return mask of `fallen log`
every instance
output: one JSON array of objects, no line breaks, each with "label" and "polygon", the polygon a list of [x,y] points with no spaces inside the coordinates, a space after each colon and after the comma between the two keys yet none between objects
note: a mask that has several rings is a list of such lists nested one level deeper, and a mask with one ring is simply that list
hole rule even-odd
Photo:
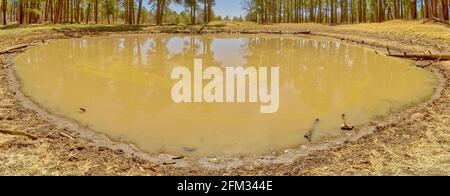
[{"label": "fallen log", "polygon": [[9,47],[3,50],[0,50],[0,56],[1,54],[10,53],[16,50],[21,49],[22,49],[29,46],[29,44],[19,44],[21,45],[17,45],[15,46]]},{"label": "fallen log", "polygon": [[73,140],[76,139],[71,136],[62,132],[58,133],[62,136],[72,140]]},{"label": "fallen log", "polygon": [[310,35],[311,33],[311,31],[300,31],[292,33],[295,35],[299,34]]},{"label": "fallen log", "polygon": [[0,130],[0,134],[10,135],[17,136],[23,136],[28,138],[32,140],[37,140],[38,138],[29,134],[24,133],[17,131],[4,130]]},{"label": "fallen log", "polygon": [[428,60],[443,61],[449,61],[450,59],[450,55],[445,54],[447,55],[428,54],[410,54],[404,53],[402,54],[387,54],[387,56],[403,58],[412,59]]}]

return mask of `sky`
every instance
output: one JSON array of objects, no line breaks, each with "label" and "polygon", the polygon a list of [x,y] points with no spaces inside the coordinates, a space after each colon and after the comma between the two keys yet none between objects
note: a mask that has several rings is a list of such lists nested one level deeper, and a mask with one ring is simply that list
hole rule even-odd
[{"label": "sky", "polygon": [[[243,10],[241,4],[241,0],[216,0],[216,5],[214,6],[214,10],[216,15],[220,15],[223,17],[227,16],[234,17],[244,16],[245,14],[245,10]],[[182,5],[178,5],[172,4],[171,7],[172,10],[179,12],[184,10],[184,8]]]}]

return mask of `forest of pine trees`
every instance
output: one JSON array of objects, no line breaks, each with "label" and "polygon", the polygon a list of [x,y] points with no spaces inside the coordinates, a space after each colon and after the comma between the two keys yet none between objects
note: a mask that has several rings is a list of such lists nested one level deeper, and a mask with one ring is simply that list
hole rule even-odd
[{"label": "forest of pine trees", "polygon": [[249,13],[246,19],[252,21],[262,23],[301,23],[305,22],[328,23],[334,24],[341,23],[381,22],[396,19],[409,19],[411,20],[429,18],[434,18],[447,21],[449,20],[449,0],[244,0],[243,5],[244,9]]},{"label": "forest of pine trees", "polygon": [[[209,22],[215,19],[213,9],[215,0],[86,0],[1,0],[2,12],[1,17],[3,25],[13,22],[20,24],[47,23],[109,23],[142,24],[152,14],[154,24],[161,25],[165,22],[165,18],[170,12],[169,5],[173,3],[183,5],[187,10],[175,17],[184,17],[192,24],[199,22]],[[242,0],[242,6],[247,12],[246,20],[262,23],[297,23],[310,22],[335,24],[341,23],[381,22],[396,19],[413,19],[434,18],[449,21],[449,0]],[[151,5],[152,11],[145,10],[145,5]]]},{"label": "forest of pine trees", "polygon": [[[213,18],[213,12],[214,0],[120,0],[0,0],[2,3],[2,12],[1,16],[3,25],[15,21],[20,24],[47,23],[96,23],[113,23],[122,22],[126,24],[140,24],[144,22],[142,18],[146,15],[154,14],[154,22],[159,25],[163,25],[164,18],[170,10],[168,7],[171,3],[175,3],[183,5],[190,11],[191,17],[187,19],[192,23],[196,23],[196,17],[200,12],[204,15],[202,17],[203,22],[210,22]],[[150,5],[154,9],[150,12],[145,9],[145,4]],[[179,14],[175,17],[184,17]]]}]

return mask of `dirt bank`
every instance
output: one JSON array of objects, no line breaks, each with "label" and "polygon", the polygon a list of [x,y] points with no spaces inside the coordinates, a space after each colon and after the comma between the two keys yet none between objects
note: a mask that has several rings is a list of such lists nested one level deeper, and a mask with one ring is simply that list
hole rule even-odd
[{"label": "dirt bank", "polygon": [[[123,149],[121,145],[115,146],[102,142],[103,136],[87,136],[76,130],[84,128],[58,123],[54,117],[39,113],[24,101],[11,79],[11,59],[15,53],[0,54],[0,175],[210,175],[329,175],[450,175],[450,86],[450,63],[434,63],[426,68],[439,74],[443,82],[434,99],[420,106],[392,116],[384,122],[377,122],[373,125],[375,133],[356,140],[345,140],[329,149],[316,151],[311,154],[299,157],[289,163],[278,163],[256,166],[249,164],[232,169],[209,169],[201,167],[178,167],[184,162],[173,161],[164,154],[159,160],[146,159],[129,147]],[[285,24],[269,26],[255,25],[236,26],[216,25],[191,27],[169,26],[165,27],[139,26],[126,28],[113,26],[90,27],[78,26],[39,27],[20,29],[0,30],[0,51],[22,44],[37,44],[43,40],[76,37],[91,35],[103,35],[118,31],[122,33],[159,33],[163,32],[192,33],[211,32],[246,33],[278,33],[309,34],[337,38],[343,41],[355,43],[376,49],[385,54],[386,47],[402,52],[415,52],[450,53],[450,31],[448,26],[410,22],[393,21],[388,23],[334,26],[307,24],[297,25]],[[221,162],[215,159],[204,159],[202,161]],[[160,160],[165,160],[168,165],[164,165]],[[419,63],[429,65],[428,61]],[[169,165],[177,162],[176,166]]]}]

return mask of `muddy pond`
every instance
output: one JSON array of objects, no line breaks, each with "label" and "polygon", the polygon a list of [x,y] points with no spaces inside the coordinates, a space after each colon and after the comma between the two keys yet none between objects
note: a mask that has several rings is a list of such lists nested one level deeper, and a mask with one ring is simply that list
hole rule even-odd
[{"label": "muddy pond", "polygon": [[[342,114],[346,114],[347,121],[357,127],[374,120],[381,119],[393,112],[399,111],[425,100],[432,94],[436,81],[433,74],[414,66],[408,61],[376,54],[373,49],[367,49],[329,39],[304,36],[280,35],[161,35],[117,35],[102,37],[57,40],[34,47],[16,57],[15,73],[21,84],[21,91],[35,103],[52,113],[77,122],[93,130],[118,140],[128,142],[149,153],[167,153],[177,155],[202,156],[264,154],[311,143],[303,136],[313,128],[312,142],[316,143],[346,134],[340,128],[342,121]],[[227,66],[246,67],[279,66],[279,107],[276,113],[265,114],[260,112],[260,105],[245,103],[175,103],[171,97],[171,88],[178,81],[171,79],[172,70],[179,66],[194,67],[194,59],[202,59],[204,67],[214,66],[223,68]]]}]

